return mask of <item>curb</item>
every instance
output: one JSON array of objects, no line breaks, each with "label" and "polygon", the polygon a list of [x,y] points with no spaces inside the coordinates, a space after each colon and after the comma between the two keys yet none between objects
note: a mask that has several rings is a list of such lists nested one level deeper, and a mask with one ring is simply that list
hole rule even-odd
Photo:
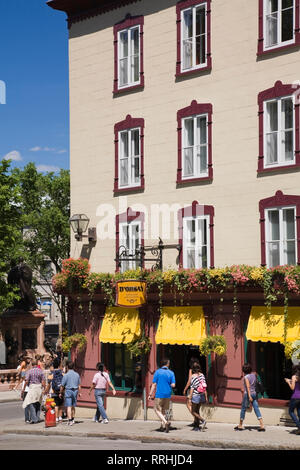
[{"label": "curb", "polygon": [[146,435],[134,435],[110,433],[86,432],[73,432],[48,430],[44,428],[45,429],[37,431],[33,430],[12,429],[0,431],[0,434],[14,434],[54,436],[100,438],[110,440],[122,440],[139,441],[143,443],[164,443],[186,445],[191,445],[197,448],[225,449],[240,450],[299,450],[300,446],[294,446],[270,444],[261,444],[248,442],[226,441],[217,439],[211,440],[207,439],[199,440],[193,440],[177,438],[157,436],[158,437],[150,437]]}]

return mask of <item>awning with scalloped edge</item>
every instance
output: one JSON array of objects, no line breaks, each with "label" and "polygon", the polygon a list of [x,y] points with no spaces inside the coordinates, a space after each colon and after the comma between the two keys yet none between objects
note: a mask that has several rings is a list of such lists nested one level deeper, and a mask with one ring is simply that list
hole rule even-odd
[{"label": "awning with scalloped edge", "polygon": [[200,345],[200,340],[206,337],[205,320],[203,309],[201,306],[185,306],[181,307],[163,307],[162,310],[156,335],[156,344]]},{"label": "awning with scalloped edge", "polygon": [[126,344],[132,341],[137,336],[141,334],[139,313],[138,309],[118,307],[108,307],[106,310],[99,337],[100,342],[107,343],[121,343]]},{"label": "awning with scalloped edge", "polygon": [[[284,343],[284,307],[272,307],[269,309],[265,306],[260,307],[255,305],[251,310],[246,334],[246,338],[253,341],[272,342],[279,342]],[[300,307],[288,307],[287,320],[286,329],[287,327],[287,341],[292,342],[300,338]]]}]

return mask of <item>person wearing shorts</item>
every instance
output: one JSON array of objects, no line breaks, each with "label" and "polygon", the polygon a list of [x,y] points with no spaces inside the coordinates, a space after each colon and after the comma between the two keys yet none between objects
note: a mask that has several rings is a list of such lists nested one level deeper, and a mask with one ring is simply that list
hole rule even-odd
[{"label": "person wearing shorts", "polygon": [[155,390],[155,397],[154,410],[161,422],[161,426],[160,431],[169,432],[170,426],[170,419],[167,419],[166,416],[170,406],[170,401],[172,390],[175,386],[175,376],[173,371],[169,370],[170,363],[169,359],[164,359],[161,364],[161,368],[156,371],[154,375],[148,399],[151,400]]},{"label": "person wearing shorts", "polygon": [[64,389],[65,393],[65,401],[64,403],[67,410],[68,425],[73,425],[75,421],[75,409],[77,404],[77,400],[78,394],[80,397],[80,377],[78,373],[74,371],[74,364],[72,361],[68,361],[67,366],[67,373],[63,377],[60,392],[61,397]]}]

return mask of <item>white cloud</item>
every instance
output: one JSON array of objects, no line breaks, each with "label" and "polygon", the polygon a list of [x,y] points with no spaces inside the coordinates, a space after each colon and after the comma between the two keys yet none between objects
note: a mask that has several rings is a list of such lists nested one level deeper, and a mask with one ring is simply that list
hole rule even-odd
[{"label": "white cloud", "polygon": [[38,172],[55,172],[53,173],[60,171],[60,168],[56,166],[50,165],[41,164],[36,166]]},{"label": "white cloud", "polygon": [[13,150],[5,155],[4,158],[5,160],[22,161],[22,157],[19,151],[15,150]]},{"label": "white cloud", "polygon": [[44,147],[36,146],[32,148],[29,150],[33,152],[42,151],[49,152],[49,151],[53,152],[57,150],[54,148]]},{"label": "white cloud", "polygon": [[67,152],[67,150],[66,149],[62,149],[62,150],[57,151],[57,154],[62,154]]}]

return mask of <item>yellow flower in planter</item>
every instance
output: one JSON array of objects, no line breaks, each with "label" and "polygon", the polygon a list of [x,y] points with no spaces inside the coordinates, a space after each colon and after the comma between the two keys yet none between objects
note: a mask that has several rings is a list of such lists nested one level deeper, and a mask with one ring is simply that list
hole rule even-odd
[{"label": "yellow flower in planter", "polygon": [[253,280],[262,280],[263,278],[265,269],[261,267],[256,267],[250,272],[250,276],[249,277]]},{"label": "yellow flower in planter", "polygon": [[171,270],[167,270],[162,273],[162,275],[164,282],[169,283],[171,283],[173,280],[175,276],[178,272],[179,271]]}]

